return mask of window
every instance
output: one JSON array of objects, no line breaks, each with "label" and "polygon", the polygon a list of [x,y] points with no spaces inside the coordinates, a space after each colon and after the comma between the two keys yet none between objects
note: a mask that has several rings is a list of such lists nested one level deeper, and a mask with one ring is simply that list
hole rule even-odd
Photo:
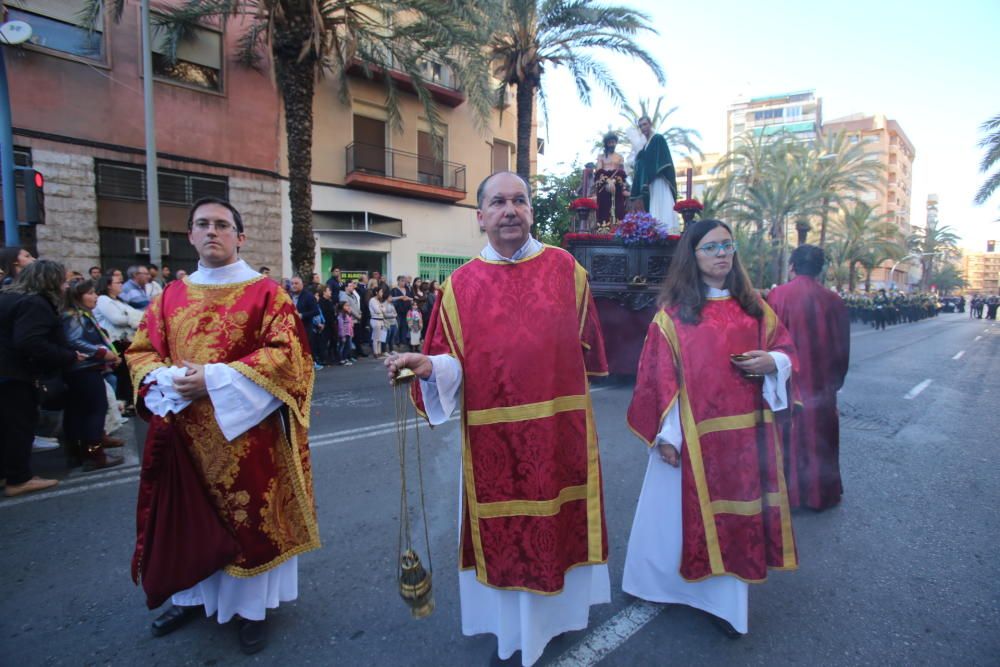
[{"label": "window", "polygon": [[[228,200],[228,180],[224,177],[217,177],[170,170],[158,170],[159,199],[161,203],[188,206],[203,197],[212,196]],[[145,168],[141,166],[107,162],[98,162],[96,166],[97,172],[97,196],[103,198],[142,201],[146,200]]]},{"label": "window", "polygon": [[386,171],[386,125],[384,121],[354,114],[353,121],[354,136],[353,153],[353,165],[349,165],[349,171],[356,170],[385,175]]},{"label": "window", "polygon": [[510,166],[511,144],[501,141],[495,139],[491,149],[491,173],[495,173],[501,171],[510,171]]},{"label": "window", "polygon": [[792,107],[788,107],[785,111],[785,117],[792,118],[797,118],[802,116],[802,106],[794,106]]},{"label": "window", "polygon": [[175,62],[169,61],[166,32],[162,27],[156,26],[154,18],[154,27],[152,54],[153,70],[156,77],[214,91],[222,91],[222,33],[211,29],[198,27],[192,27],[187,35],[177,44]]},{"label": "window", "polygon": [[418,131],[418,182],[439,187],[443,186],[444,176],[444,166],[443,162],[444,152],[444,138],[440,136],[436,137],[429,132]]},{"label": "window", "polygon": [[778,118],[783,118],[783,108],[775,108],[773,109],[767,109],[760,111],[756,111],[753,118],[757,121]]},{"label": "window", "polygon": [[85,25],[81,17],[85,4],[84,0],[31,0],[18,6],[8,6],[7,20],[19,20],[27,22],[32,27],[32,37],[28,40],[29,44],[46,49],[92,60],[104,61],[103,14],[99,14],[91,31],[90,26]]},{"label": "window", "polygon": [[418,254],[418,272],[421,279],[428,280],[435,280],[440,283],[449,277],[451,273],[471,259],[468,257],[441,255],[432,255]]}]

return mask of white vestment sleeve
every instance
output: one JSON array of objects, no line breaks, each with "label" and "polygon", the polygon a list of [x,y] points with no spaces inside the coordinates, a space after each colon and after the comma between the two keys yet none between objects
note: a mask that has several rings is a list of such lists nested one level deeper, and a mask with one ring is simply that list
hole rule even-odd
[{"label": "white vestment sleeve", "polygon": [[206,387],[213,405],[217,423],[227,440],[231,441],[259,423],[282,405],[281,401],[242,374],[225,364],[213,363],[204,366]]},{"label": "white vestment sleeve", "polygon": [[[654,441],[656,445],[663,444],[671,444],[680,454],[683,439],[679,409],[679,401],[675,401],[673,405],[668,412]],[[651,454],[655,451],[655,447],[650,449]]]},{"label": "white vestment sleeve", "polygon": [[775,412],[786,409],[788,405],[787,396],[787,385],[792,369],[791,362],[788,356],[781,352],[774,351],[769,353],[777,366],[777,372],[765,375],[763,386],[763,397]]},{"label": "white vestment sleeve", "polygon": [[433,368],[430,377],[426,380],[420,379],[420,386],[425,410],[429,423],[433,426],[441,424],[449,419],[458,402],[458,395],[462,382],[463,374],[460,362],[451,355],[429,355]]}]

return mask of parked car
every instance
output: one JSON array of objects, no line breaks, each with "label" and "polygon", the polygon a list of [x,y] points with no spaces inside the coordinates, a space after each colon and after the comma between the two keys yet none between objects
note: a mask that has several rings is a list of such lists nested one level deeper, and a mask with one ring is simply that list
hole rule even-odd
[{"label": "parked car", "polygon": [[957,311],[959,306],[960,297],[948,296],[940,298],[940,311],[946,313],[952,313]]}]

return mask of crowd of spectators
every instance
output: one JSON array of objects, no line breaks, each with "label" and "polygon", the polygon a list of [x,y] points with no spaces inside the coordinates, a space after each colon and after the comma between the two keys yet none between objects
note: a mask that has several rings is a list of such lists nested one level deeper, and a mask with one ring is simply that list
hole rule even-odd
[{"label": "crowd of spectators", "polygon": [[329,279],[323,284],[320,274],[313,273],[308,282],[301,276],[293,277],[286,286],[307,328],[317,370],[333,365],[352,365],[360,357],[381,358],[395,351],[409,351],[418,349],[423,339],[436,296],[437,283],[404,275],[397,276],[394,286],[390,286],[379,272],[363,272],[357,277],[345,278],[339,268],[334,268]]},{"label": "crowd of spectators", "polygon": [[[172,276],[169,267],[134,265],[126,269],[89,267],[87,277],[52,260],[36,260],[25,247],[0,248],[0,452],[3,456],[0,483],[8,497],[56,486],[57,480],[34,476],[31,461],[32,453],[62,447],[68,466],[87,472],[119,465],[124,461],[119,449],[126,441],[113,435],[134,413],[132,385],[123,354],[131,343],[145,309],[171,279],[184,278],[183,270]],[[42,411],[61,422],[60,438],[39,431]]]},{"label": "crowd of spectators", "polygon": [[[144,311],[170,281],[185,278],[185,271],[150,265],[133,265],[124,269],[91,266],[85,275],[51,260],[36,260],[25,247],[0,248],[0,450],[3,456],[0,478],[6,497],[53,487],[58,481],[33,475],[31,453],[61,447],[69,466],[87,472],[119,465],[124,461],[119,449],[126,443],[113,435],[134,414],[133,389],[124,356],[141,322]],[[381,358],[394,351],[412,351],[420,347],[435,299],[437,283],[400,275],[391,287],[378,271],[347,278],[336,267],[325,284],[317,273],[307,282],[297,275],[285,283],[307,328],[317,370],[332,365],[352,365],[360,357]],[[42,413],[62,423],[55,438],[41,427]],[[260,267],[261,274],[270,275],[269,267]]]}]

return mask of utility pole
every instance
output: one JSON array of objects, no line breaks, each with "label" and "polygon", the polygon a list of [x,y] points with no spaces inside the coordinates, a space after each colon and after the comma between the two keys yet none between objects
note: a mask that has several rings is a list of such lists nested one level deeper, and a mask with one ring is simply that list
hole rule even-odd
[{"label": "utility pole", "polygon": [[31,37],[32,31],[30,25],[21,21],[10,21],[0,26],[0,178],[2,182],[3,211],[4,215],[5,247],[11,247],[20,245],[16,199],[16,188],[14,180],[14,162],[12,128],[12,117],[6,68],[4,45],[22,43]]},{"label": "utility pole", "polygon": [[1,172],[5,241],[5,247],[12,247],[20,245],[14,176],[12,122],[4,49],[0,45],[0,166]]},{"label": "utility pole", "polygon": [[155,127],[155,115],[153,93],[153,79],[151,31],[149,0],[141,0],[141,10],[143,61],[143,83],[146,161],[146,189],[148,224],[150,262],[158,266],[162,265],[160,237],[159,203]]}]

